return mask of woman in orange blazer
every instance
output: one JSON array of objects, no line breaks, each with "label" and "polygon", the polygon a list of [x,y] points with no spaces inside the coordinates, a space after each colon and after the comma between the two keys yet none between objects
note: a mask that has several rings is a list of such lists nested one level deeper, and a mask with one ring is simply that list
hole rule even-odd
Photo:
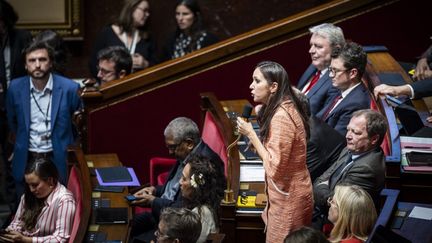
[{"label": "woman in orange blazer", "polygon": [[266,191],[268,199],[268,203],[262,215],[264,221],[266,225],[266,242],[282,242],[288,233],[300,227],[311,223],[313,207],[313,198],[311,181],[306,164],[306,141],[309,133],[308,118],[298,99],[294,94],[285,69],[278,63],[265,61],[258,64],[253,74],[253,80],[250,86],[252,96],[255,102],[263,104],[258,113],[258,120],[260,127],[260,139],[254,131],[251,124],[239,118],[237,122],[240,133],[248,137],[252,145],[262,160],[265,171]]}]

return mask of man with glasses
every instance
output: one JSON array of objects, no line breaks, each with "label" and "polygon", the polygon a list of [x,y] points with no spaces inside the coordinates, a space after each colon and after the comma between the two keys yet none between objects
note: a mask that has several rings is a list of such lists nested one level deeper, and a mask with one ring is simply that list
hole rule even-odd
[{"label": "man with glasses", "polygon": [[308,96],[312,115],[316,115],[320,111],[338,94],[338,90],[332,86],[328,71],[331,59],[331,54],[334,49],[344,45],[345,41],[342,29],[329,23],[326,23],[313,27],[308,30],[311,32],[309,55],[310,54],[312,62],[300,79],[296,87]]},{"label": "man with glasses", "polygon": [[132,202],[131,205],[148,206],[152,208],[152,213],[146,212],[135,216],[132,223],[131,238],[134,238],[134,242],[148,241],[154,237],[154,231],[156,228],[161,210],[166,207],[182,207],[182,202],[179,182],[181,178],[183,169],[186,164],[188,159],[191,154],[197,154],[201,156],[209,158],[215,166],[217,172],[216,177],[222,188],[225,188],[226,182],[224,171],[224,163],[220,158],[205,142],[201,140],[199,129],[195,122],[188,118],[184,117],[178,117],[171,121],[165,129],[164,133],[165,139],[165,143],[170,155],[174,156],[177,160],[168,177],[164,185],[145,187],[133,195],[139,199]]},{"label": "man with glasses", "polygon": [[132,58],[128,51],[125,47],[119,46],[110,46],[106,48],[99,51],[97,57],[98,58],[97,75],[101,83],[109,82],[118,79],[122,78],[130,74],[132,70]]},{"label": "man with glasses", "polygon": [[329,76],[332,80],[332,85],[341,92],[316,115],[340,133],[345,136],[347,127],[353,113],[354,112],[361,109],[366,109],[370,107],[370,95],[368,90],[363,84],[361,80],[367,63],[367,55],[363,50],[361,46],[353,42],[347,42],[343,47],[334,49],[330,65],[328,69]]},{"label": "man with glasses", "polygon": [[200,236],[202,227],[199,215],[186,208],[166,208],[161,212],[160,220],[157,231],[155,233],[156,238],[156,242],[160,243],[165,242],[192,243],[196,243]]}]

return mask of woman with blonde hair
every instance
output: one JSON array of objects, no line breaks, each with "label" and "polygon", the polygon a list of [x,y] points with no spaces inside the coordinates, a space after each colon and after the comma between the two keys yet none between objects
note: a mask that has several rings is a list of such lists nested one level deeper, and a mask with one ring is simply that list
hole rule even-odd
[{"label": "woman with blonde hair", "polygon": [[353,243],[365,242],[372,231],[377,217],[376,210],[372,198],[367,192],[357,185],[337,185],[335,189],[335,193],[333,197],[328,200],[330,208],[329,209],[328,219],[335,225],[331,232],[329,240],[332,242]]}]

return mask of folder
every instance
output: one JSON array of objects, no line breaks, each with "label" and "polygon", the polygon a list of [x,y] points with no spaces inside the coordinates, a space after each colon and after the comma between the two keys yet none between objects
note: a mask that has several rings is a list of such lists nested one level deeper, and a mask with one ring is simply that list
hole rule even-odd
[{"label": "folder", "polygon": [[140,182],[139,182],[137,177],[133,169],[128,167],[127,169],[132,178],[132,180],[131,181],[121,182],[104,182],[102,179],[100,174],[99,173],[98,169],[94,170],[96,171],[96,175],[99,185],[104,186],[140,186]]},{"label": "folder", "polygon": [[96,171],[100,173],[99,174],[103,182],[108,182],[106,183],[113,182],[127,182],[132,181],[132,178],[127,168],[122,166],[118,166],[116,167],[115,167],[96,168]]}]

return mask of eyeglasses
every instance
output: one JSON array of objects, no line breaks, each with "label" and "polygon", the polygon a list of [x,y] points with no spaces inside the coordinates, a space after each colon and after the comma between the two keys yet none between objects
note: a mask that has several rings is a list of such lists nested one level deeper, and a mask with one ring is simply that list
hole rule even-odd
[{"label": "eyeglasses", "polygon": [[156,240],[159,241],[166,240],[172,238],[168,235],[162,233],[162,231],[161,233],[159,229],[157,229],[154,234],[156,236]]},{"label": "eyeglasses", "polygon": [[101,73],[103,75],[101,76],[106,76],[115,72],[115,70],[110,70],[112,71],[104,69],[99,67],[97,67],[97,71]]},{"label": "eyeglasses", "polygon": [[336,76],[337,73],[342,72],[348,71],[348,69],[341,70],[333,68],[334,67],[330,67],[328,68],[329,74],[329,75]]},{"label": "eyeglasses", "polygon": [[177,149],[177,147],[183,143],[183,141],[180,142],[176,144],[166,144],[166,148],[171,151],[173,151]]},{"label": "eyeglasses", "polygon": [[335,201],[334,201],[332,197],[330,197],[327,199],[327,203],[330,208],[332,206],[330,205],[335,205],[337,208],[337,205]]}]

